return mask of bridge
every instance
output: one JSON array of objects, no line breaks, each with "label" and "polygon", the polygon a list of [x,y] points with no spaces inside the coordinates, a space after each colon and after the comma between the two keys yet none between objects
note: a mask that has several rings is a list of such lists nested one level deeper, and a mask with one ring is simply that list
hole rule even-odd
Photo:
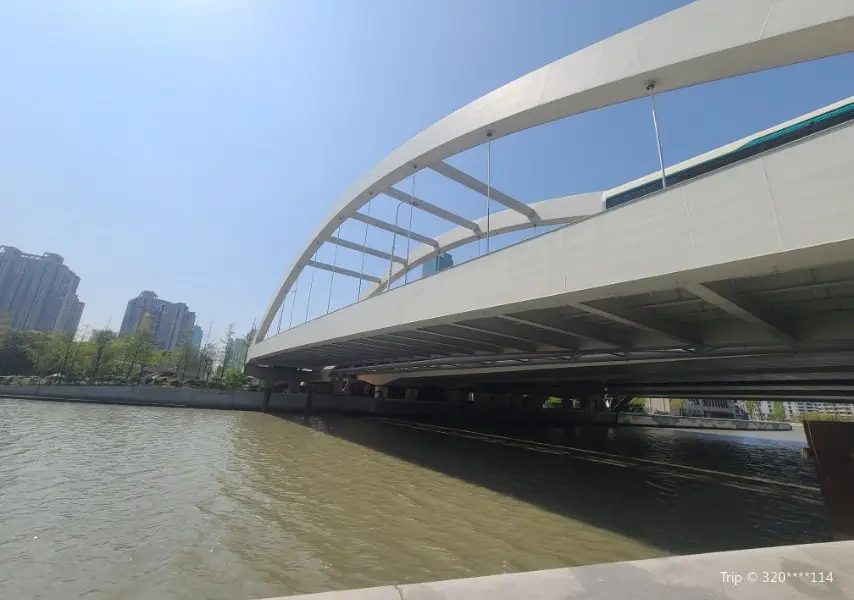
[{"label": "bridge", "polygon": [[[699,0],[569,55],[510,83],[449,115],[403,144],[347,190],[295,260],[267,310],[248,355],[250,369],[310,377],[354,377],[378,386],[456,390],[494,389],[534,393],[601,391],[616,395],[851,401],[854,387],[854,96],[679,164],[610,190],[524,203],[493,186],[490,161],[483,181],[449,164],[448,158],[484,144],[490,157],[492,141],[542,124],[647,96],[655,119],[655,95],[721,79],[854,51],[854,0]],[[317,270],[360,281],[357,301],[301,324],[282,325],[286,302],[300,277],[310,272],[308,294]],[[472,220],[418,194],[414,183],[427,170],[503,209]],[[446,232],[432,236],[369,214],[370,201],[382,195],[393,199],[411,216],[413,208],[448,223]],[[387,261],[381,272],[357,271],[318,259],[318,250],[328,247]],[[416,278],[423,265],[439,265],[442,255],[473,242],[487,248],[478,258]],[[339,236],[344,223],[386,231],[392,235],[391,248],[372,247]],[[523,241],[490,252],[490,240],[513,231],[537,232]]]}]

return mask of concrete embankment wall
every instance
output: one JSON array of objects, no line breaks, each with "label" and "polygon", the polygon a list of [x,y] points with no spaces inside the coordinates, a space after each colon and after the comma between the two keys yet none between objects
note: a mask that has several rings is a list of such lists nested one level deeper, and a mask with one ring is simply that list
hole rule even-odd
[{"label": "concrete embankment wall", "polygon": [[0,397],[31,398],[50,400],[61,400],[84,401],[109,404],[123,404],[153,406],[168,406],[234,410],[260,410],[263,397],[262,393],[216,390],[202,390],[187,388],[166,388],[145,386],[0,386]]},{"label": "concrete embankment wall", "polygon": [[[0,397],[92,402],[97,403],[154,406],[167,406],[212,409],[261,411],[264,392],[256,392],[144,386],[96,386],[56,385],[52,386],[0,386]],[[375,413],[377,401],[368,397],[321,395],[313,394],[312,410],[318,412]],[[304,411],[306,394],[290,394],[280,393],[271,395],[269,409],[273,411]]]},{"label": "concrete embankment wall", "polygon": [[[850,598],[854,592],[854,541],[846,541],[704,554],[587,566],[417,584],[391,586],[286,597],[290,600],[510,600],[534,598],[538,600],[639,599],[673,600],[694,599],[749,600],[803,600],[819,598]],[[826,580],[831,573],[832,582]]]},{"label": "concrete embankment wall", "polygon": [[784,422],[752,421],[736,419],[709,418],[662,415],[651,415],[636,413],[614,413],[617,417],[617,424],[639,426],[720,429],[745,430],[768,430],[787,431],[792,429],[791,423]]},{"label": "concrete embankment wall", "polygon": [[[750,421],[625,413],[601,413],[530,407],[499,407],[468,403],[464,404],[378,399],[368,397],[313,394],[312,412],[338,412],[408,418],[420,417],[470,418],[548,423],[561,423],[721,429],[770,430],[791,430],[791,425],[787,423]],[[216,409],[261,411],[263,392],[252,392],[142,386],[59,386],[0,386],[0,397],[11,397],[84,401],[114,404],[169,406]],[[269,410],[275,412],[304,411],[306,394],[280,394],[271,394]]]}]

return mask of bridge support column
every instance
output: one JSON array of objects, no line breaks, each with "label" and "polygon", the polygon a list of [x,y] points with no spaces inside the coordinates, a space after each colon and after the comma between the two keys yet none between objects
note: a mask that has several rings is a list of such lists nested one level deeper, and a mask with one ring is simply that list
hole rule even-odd
[{"label": "bridge support column", "polygon": [[314,390],[312,385],[307,385],[306,393],[304,403],[304,416],[310,416],[312,408],[313,402],[313,394]]},{"label": "bridge support column", "polygon": [[604,399],[602,395],[598,394],[591,394],[593,395],[588,395],[581,398],[581,409],[588,412],[598,413],[604,410]]},{"label": "bridge support column", "polygon": [[244,370],[245,374],[256,378],[260,380],[263,387],[263,396],[261,407],[261,412],[268,412],[273,388],[278,384],[287,383],[290,391],[294,384],[299,391],[300,378],[300,371],[294,368],[281,367],[275,366],[260,366],[250,363],[245,366]]},{"label": "bridge support column", "polygon": [[805,433],[817,467],[822,493],[827,509],[834,534],[839,540],[854,539],[854,468],[854,422],[836,421],[804,421]]},{"label": "bridge support column", "polygon": [[268,412],[269,406],[272,390],[272,382],[264,381],[263,396],[261,408],[261,412],[265,413]]},{"label": "bridge support column", "polygon": [[467,398],[467,394],[460,390],[452,390],[447,391],[447,399],[449,403],[454,404],[464,404]]}]

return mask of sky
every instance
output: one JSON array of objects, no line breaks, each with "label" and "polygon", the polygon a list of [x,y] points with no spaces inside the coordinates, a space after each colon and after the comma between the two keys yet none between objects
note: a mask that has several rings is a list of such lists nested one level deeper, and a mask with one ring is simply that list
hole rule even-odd
[{"label": "sky", "polygon": [[[96,328],[120,325],[127,300],[148,289],[167,300],[186,303],[197,315],[197,323],[216,338],[231,322],[240,334],[260,320],[289,267],[348,187],[399,145],[434,122],[512,80],[601,39],[685,4],[680,0],[192,0],[0,2],[0,243],[33,253],[55,252],[81,277],[78,294],[86,306],[81,323]],[[638,100],[524,131],[492,143],[493,186],[525,202],[613,187],[659,169],[648,100]],[[846,55],[662,94],[657,102],[665,163],[672,164],[854,94],[854,57]],[[356,300],[359,281],[318,271],[312,284],[306,270],[274,327],[287,328]],[[471,218],[485,215],[484,198],[426,170],[416,175],[416,195]],[[481,145],[448,161],[477,177],[486,178],[486,149]],[[318,259],[359,271],[361,255],[325,246]],[[415,210],[412,229],[432,236],[449,228],[446,223]],[[397,201],[380,197],[371,206],[372,215],[393,221]],[[367,244],[389,250],[391,234],[371,229]],[[362,243],[364,226],[348,221],[341,236]],[[387,271],[387,261],[368,258],[364,271],[378,276]],[[454,254],[458,262],[478,254],[472,246]],[[493,248],[519,239],[494,240]],[[411,180],[397,185],[409,192]]]}]

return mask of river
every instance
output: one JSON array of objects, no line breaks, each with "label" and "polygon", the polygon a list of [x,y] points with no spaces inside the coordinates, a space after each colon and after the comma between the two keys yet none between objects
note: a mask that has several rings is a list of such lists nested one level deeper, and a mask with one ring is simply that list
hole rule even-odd
[{"label": "river", "polygon": [[721,435],[657,429],[479,427],[343,417],[288,419],[258,413],[119,406],[0,399],[0,599],[156,600],[186,598],[245,600],[335,589],[452,578],[738,548],[830,540],[814,465],[800,458],[803,432]]}]

